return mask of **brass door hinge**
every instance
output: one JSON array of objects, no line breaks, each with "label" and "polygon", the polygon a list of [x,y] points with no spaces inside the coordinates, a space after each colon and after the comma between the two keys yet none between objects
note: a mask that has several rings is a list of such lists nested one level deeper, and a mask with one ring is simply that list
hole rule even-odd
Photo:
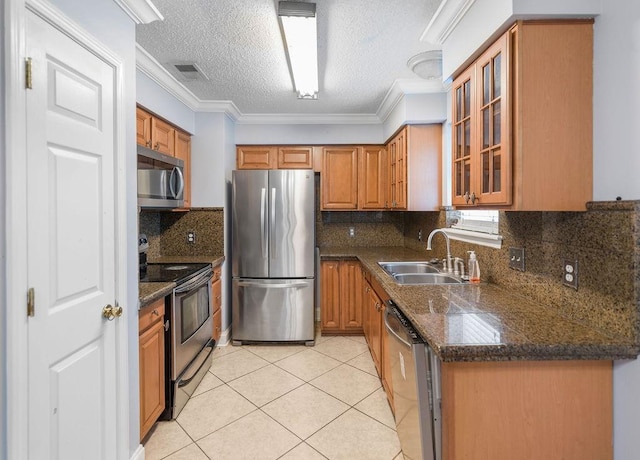
[{"label": "brass door hinge", "polygon": [[27,296],[27,313],[29,317],[31,317],[35,316],[35,293],[34,288],[29,288]]},{"label": "brass door hinge", "polygon": [[26,89],[32,89],[32,58],[29,57],[25,59],[25,85]]}]

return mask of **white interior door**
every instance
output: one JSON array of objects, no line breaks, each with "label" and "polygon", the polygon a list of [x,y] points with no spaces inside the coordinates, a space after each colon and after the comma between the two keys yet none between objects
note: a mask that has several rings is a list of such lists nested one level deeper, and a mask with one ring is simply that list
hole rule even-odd
[{"label": "white interior door", "polygon": [[26,53],[32,60],[32,89],[26,90],[28,179],[26,184],[28,229],[28,282],[35,292],[35,312],[28,325],[28,352],[29,422],[28,445],[30,459],[103,459],[116,457],[116,363],[115,322],[102,317],[103,306],[115,303],[115,148],[115,72],[113,67],[33,13],[28,11],[26,21]]}]

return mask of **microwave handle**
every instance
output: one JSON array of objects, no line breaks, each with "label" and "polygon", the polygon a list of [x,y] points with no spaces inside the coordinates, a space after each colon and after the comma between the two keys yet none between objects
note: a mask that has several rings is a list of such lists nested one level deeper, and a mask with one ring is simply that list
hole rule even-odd
[{"label": "microwave handle", "polygon": [[[170,191],[173,199],[177,199],[182,193],[184,189],[184,179],[182,171],[179,167],[175,167],[172,169],[171,176],[169,182]],[[174,186],[174,174],[177,178],[177,186],[178,184],[177,191]]]}]

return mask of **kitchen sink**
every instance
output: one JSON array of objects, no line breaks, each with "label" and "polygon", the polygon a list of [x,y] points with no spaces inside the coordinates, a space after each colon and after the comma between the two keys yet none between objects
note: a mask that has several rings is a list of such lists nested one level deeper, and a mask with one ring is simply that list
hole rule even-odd
[{"label": "kitchen sink", "polygon": [[393,275],[393,277],[398,284],[407,285],[416,285],[439,284],[460,284],[465,282],[461,278],[447,274],[441,273],[398,273]]},{"label": "kitchen sink", "polygon": [[428,262],[420,261],[415,262],[378,262],[382,269],[392,276],[396,274],[415,274],[438,273],[441,271]]}]

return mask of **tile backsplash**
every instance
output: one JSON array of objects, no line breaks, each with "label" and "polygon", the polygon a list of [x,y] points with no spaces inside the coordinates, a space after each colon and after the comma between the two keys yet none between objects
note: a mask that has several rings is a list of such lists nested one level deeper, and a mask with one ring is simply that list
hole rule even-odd
[{"label": "tile backsplash", "polygon": [[[145,233],[149,240],[149,247],[148,257],[151,262],[161,256],[192,256],[207,255],[220,256],[224,255],[224,213],[223,208],[192,208],[187,212],[144,211],[139,214],[139,233]],[[190,230],[195,233],[195,243],[187,243],[187,234]]]},{"label": "tile backsplash", "polygon": [[[590,326],[604,333],[640,342],[638,273],[640,230],[640,201],[589,202],[587,212],[500,212],[500,233],[503,237],[502,248],[498,250],[451,240],[452,254],[467,260],[467,250],[475,249],[481,266],[481,278],[538,301],[543,305],[557,309],[563,316]],[[445,211],[432,213],[405,213],[404,226],[405,246],[424,251],[429,230],[447,225]],[[564,258],[578,261],[578,290],[562,285],[562,268]],[[525,248],[526,272],[509,269],[509,247]],[[441,259],[446,253],[444,240],[433,240],[433,254]],[[417,240],[418,228],[423,230],[423,242]]]}]

